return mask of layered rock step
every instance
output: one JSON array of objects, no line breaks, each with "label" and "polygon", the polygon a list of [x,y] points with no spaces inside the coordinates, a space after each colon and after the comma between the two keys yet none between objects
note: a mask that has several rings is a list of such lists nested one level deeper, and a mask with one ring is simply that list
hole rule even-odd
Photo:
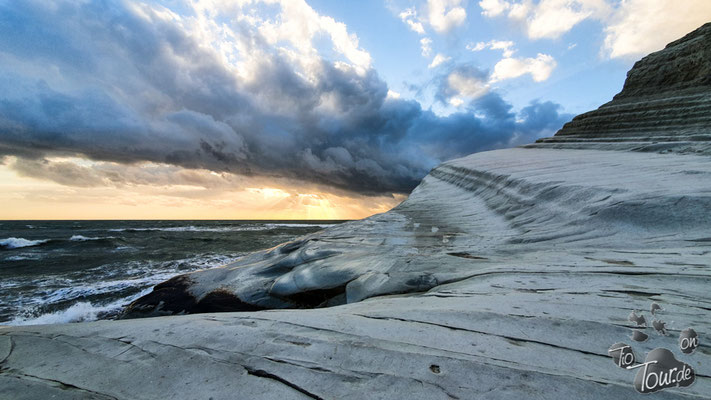
[{"label": "layered rock step", "polygon": [[596,110],[577,116],[552,137],[541,139],[531,147],[568,148],[590,148],[616,150],[655,151],[670,151],[711,155],[711,22],[701,27],[682,38],[667,45],[665,49],[647,56],[637,62],[628,74],[622,92]]}]

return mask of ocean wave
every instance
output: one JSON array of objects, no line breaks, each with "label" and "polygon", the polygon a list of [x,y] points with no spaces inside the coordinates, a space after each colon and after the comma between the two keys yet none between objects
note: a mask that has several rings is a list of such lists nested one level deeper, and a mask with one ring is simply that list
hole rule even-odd
[{"label": "ocean wave", "polygon": [[114,239],[116,238],[112,236],[106,237],[88,237],[81,235],[74,235],[68,240],[73,241],[88,241],[99,240]]},{"label": "ocean wave", "polygon": [[41,255],[31,254],[21,254],[17,255],[13,255],[4,259],[7,261],[17,261],[36,260],[41,259]]},{"label": "ocean wave", "polygon": [[[0,298],[4,298],[8,307],[15,310],[13,319],[2,324],[18,325],[37,324],[50,324],[108,319],[112,318],[120,312],[123,306],[151,291],[153,286],[182,273],[228,264],[240,258],[241,252],[227,255],[215,254],[202,254],[182,259],[177,259],[156,263],[139,261],[112,263],[64,276],[51,276],[15,279],[0,282]],[[18,288],[29,285],[37,288],[17,291]],[[62,307],[61,311],[56,311],[56,307]]]},{"label": "ocean wave", "polygon": [[119,246],[115,248],[114,251],[119,251],[132,250],[136,250],[136,248],[131,246]]},{"label": "ocean wave", "polygon": [[120,279],[84,284],[75,284],[45,292],[40,296],[36,296],[35,300],[42,300],[37,303],[52,304],[67,301],[71,301],[93,296],[109,295],[131,289],[144,289],[155,285],[171,278],[180,272],[170,271],[169,272],[155,273],[143,277],[131,279]]},{"label": "ocean wave", "polygon": [[161,227],[139,228],[123,228],[109,229],[110,232],[148,232],[152,231],[173,232],[224,232],[247,231],[252,231],[267,230],[262,227],[207,227],[185,226],[182,227]]},{"label": "ocean wave", "polygon": [[291,228],[312,227],[316,227],[325,228],[337,225],[339,224],[322,224],[300,223],[269,223],[264,225],[270,228],[278,228],[282,227],[287,228]]},{"label": "ocean wave", "polygon": [[53,312],[33,317],[31,316],[19,316],[8,322],[8,325],[31,325],[54,324],[80,322],[97,320],[100,314],[108,313],[121,306],[114,307],[110,305],[106,306],[97,306],[89,302],[78,302],[67,309]]},{"label": "ocean wave", "polygon": [[49,242],[49,239],[37,240],[30,240],[22,238],[11,237],[3,239],[0,239],[0,247],[7,249],[13,249],[41,245],[41,244]]},{"label": "ocean wave", "polygon": [[31,325],[54,324],[94,321],[100,319],[114,318],[119,315],[124,306],[144,295],[150,292],[153,288],[148,288],[138,293],[106,304],[98,304],[90,302],[78,302],[66,309],[51,312],[38,315],[33,315],[32,311],[26,312],[17,316],[7,323],[9,325]]},{"label": "ocean wave", "polygon": [[175,232],[231,232],[254,231],[263,231],[278,228],[306,228],[315,227],[324,228],[336,225],[338,224],[321,224],[299,223],[264,223],[266,224],[254,225],[250,225],[223,227],[208,227],[198,226],[162,227],[134,228],[120,228],[108,229],[112,232],[135,232],[152,231]]}]

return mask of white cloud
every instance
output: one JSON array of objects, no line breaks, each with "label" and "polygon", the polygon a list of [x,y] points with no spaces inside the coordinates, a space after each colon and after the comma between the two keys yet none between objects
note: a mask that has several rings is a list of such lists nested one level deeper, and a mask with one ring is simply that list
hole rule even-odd
[{"label": "white cloud", "polygon": [[447,76],[447,89],[442,93],[442,97],[446,102],[455,107],[465,104],[467,99],[471,100],[482,96],[488,92],[494,83],[505,80],[517,78],[529,73],[535,82],[540,82],[548,79],[558,64],[552,56],[540,53],[534,58],[518,58],[512,57],[516,50],[514,41],[491,40],[487,42],[470,43],[465,47],[471,51],[481,51],[485,49],[502,50],[503,58],[496,63],[491,74],[487,77],[483,71],[478,71],[471,68],[462,68],[456,69]]},{"label": "white cloud", "polygon": [[461,5],[462,0],[428,0],[428,21],[432,28],[439,33],[445,33],[455,27],[464,23],[466,19],[466,10]]},{"label": "white cloud", "polygon": [[431,63],[427,67],[431,69],[436,67],[450,60],[451,58],[452,57],[447,57],[440,53],[438,53],[433,59]]},{"label": "white cloud", "polygon": [[447,78],[447,83],[450,88],[458,94],[449,98],[449,102],[453,105],[458,106],[464,103],[461,97],[466,97],[472,99],[474,99],[482,96],[488,92],[490,87],[487,81],[476,76],[462,73],[458,71],[453,71]]},{"label": "white cloud", "polygon": [[483,0],[478,3],[482,9],[482,15],[489,17],[495,17],[505,13],[511,19],[523,24],[530,39],[552,38],[558,38],[584,19],[591,17],[603,18],[609,12],[610,6],[603,0],[542,0],[536,3],[530,0],[513,1],[509,0]]},{"label": "white cloud", "polygon": [[508,79],[516,78],[526,74],[530,74],[535,82],[540,82],[549,78],[553,70],[558,65],[553,57],[549,55],[539,53],[536,58],[505,58],[501,60],[494,66],[494,70],[489,81],[492,83]]},{"label": "white cloud", "polygon": [[458,107],[464,104],[464,100],[458,97],[451,97],[448,102],[453,106],[456,107]]},{"label": "white cloud", "polygon": [[483,0],[478,3],[482,9],[482,15],[489,17],[494,17],[502,14],[507,10],[509,10],[511,6],[509,2],[505,0]]},{"label": "white cloud", "polygon": [[527,21],[528,36],[533,39],[546,38],[557,38],[569,31],[578,23],[592,16],[602,16],[608,9],[607,3],[602,0],[543,0],[536,6],[531,8]]},{"label": "white cloud", "polygon": [[401,96],[401,94],[397,92],[392,90],[388,90],[386,98],[389,99],[399,99]]},{"label": "white cloud", "polygon": [[425,25],[429,25],[434,31],[441,34],[446,33],[455,27],[461,25],[465,22],[467,17],[465,8],[461,6],[462,0],[427,0],[427,4],[418,11],[415,7],[408,8],[399,13],[398,16],[412,30],[420,34],[426,34]]},{"label": "white cloud", "polygon": [[471,43],[466,46],[467,49],[473,51],[479,51],[483,50],[487,47],[487,43],[485,42],[479,42],[475,44]]},{"label": "white cloud", "polygon": [[431,48],[432,41],[430,38],[426,37],[420,40],[421,49],[421,53],[423,57],[428,57],[431,55],[432,51],[432,46]]},{"label": "white cloud", "polygon": [[424,34],[425,32],[424,27],[422,23],[417,16],[417,11],[413,8],[408,8],[399,14],[400,19],[404,22],[414,31],[420,34]]},{"label": "white cloud", "polygon": [[508,16],[516,20],[524,20],[532,7],[532,4],[528,1],[523,1],[525,2],[511,4]]},{"label": "white cloud", "polygon": [[492,40],[488,42],[479,42],[475,44],[471,43],[466,46],[467,49],[473,51],[480,51],[488,48],[492,50],[503,50],[503,57],[510,57],[514,54],[515,50],[513,47],[516,44],[512,41],[506,41]]},{"label": "white cloud", "polygon": [[707,0],[623,0],[619,7],[604,30],[606,35],[604,42],[604,48],[610,57],[627,57],[644,55],[661,49],[669,42],[681,37],[692,30],[711,20],[711,1]]},{"label": "white cloud", "polygon": [[330,17],[319,15],[304,0],[265,0],[264,3],[272,3],[281,5],[280,19],[255,21],[254,25],[258,26],[259,31],[270,44],[275,45],[281,42],[288,42],[303,55],[313,58],[319,56],[312,43],[316,34],[324,33],[329,36],[335,50],[344,56],[362,72],[370,68],[371,57],[368,52],[359,48],[359,41],[357,35],[349,33],[345,24],[337,21]]},{"label": "white cloud", "polygon": [[605,36],[603,50],[610,57],[637,57],[663,48],[665,44],[682,36],[711,19],[711,0],[622,0],[618,1],[606,0],[541,0],[537,2],[530,0],[481,0],[479,4],[483,15],[490,18],[504,16],[522,25],[530,39],[557,38],[570,31],[574,26],[587,19],[595,19],[602,23]]}]

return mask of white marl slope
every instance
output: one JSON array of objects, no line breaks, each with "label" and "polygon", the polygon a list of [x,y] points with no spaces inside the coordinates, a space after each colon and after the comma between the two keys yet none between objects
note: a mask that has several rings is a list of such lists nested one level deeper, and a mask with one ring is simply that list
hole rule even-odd
[{"label": "white marl slope", "polygon": [[[679,358],[695,367],[698,381],[691,387],[654,394],[655,398],[709,398],[711,391],[711,291],[711,158],[699,156],[570,150],[514,149],[477,154],[443,164],[431,173],[402,205],[390,212],[313,234],[293,252],[300,261],[329,250],[334,254],[281,271],[282,293],[340,284],[350,278],[345,294],[351,302],[383,292],[422,290],[408,295],[385,296],[331,308],[192,315],[50,326],[3,328],[0,332],[0,398],[36,398],[51,394],[72,398],[276,398],[561,398],[634,398],[633,372],[616,368],[606,351],[612,343],[629,340],[632,326],[626,319],[631,310],[648,310],[653,300],[666,309],[659,315],[671,327],[668,338],[651,332],[649,342],[634,345],[638,355],[659,346],[675,349],[680,329],[693,326],[703,338],[699,352]],[[337,269],[337,273],[323,274],[329,268]]]}]

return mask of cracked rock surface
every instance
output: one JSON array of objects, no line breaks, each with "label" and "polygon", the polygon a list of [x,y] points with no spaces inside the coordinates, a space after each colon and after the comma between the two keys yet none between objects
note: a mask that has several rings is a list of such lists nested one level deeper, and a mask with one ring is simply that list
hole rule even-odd
[{"label": "cracked rock surface", "polygon": [[[666,112],[657,115],[675,145],[657,149],[644,145],[644,152],[618,143],[639,142],[646,129],[616,130],[623,123],[604,124],[606,104],[586,123],[587,116],[569,127],[570,140],[542,142],[528,147],[479,153],[444,163],[433,170],[401,205],[386,213],[333,227],[249,256],[229,265],[173,278],[127,308],[126,317],[155,317],[63,325],[0,328],[0,399],[151,399],[160,398],[219,399],[300,398],[323,399],[376,398],[449,399],[623,399],[640,397],[631,384],[635,373],[617,368],[606,351],[615,342],[631,343],[639,359],[654,347],[667,347],[696,370],[695,384],[653,394],[660,399],[711,398],[711,155],[703,151],[709,143],[708,109],[676,128]],[[622,96],[615,98],[641,108],[644,98],[706,93],[711,24],[639,62],[630,73]],[[632,311],[647,315],[652,301],[663,308],[653,316],[666,322],[668,337],[647,329],[648,341],[633,344],[630,337],[636,325],[626,319]],[[693,355],[681,355],[677,348],[680,331],[691,326],[700,336],[700,346]],[[613,118],[632,122],[640,115],[625,111]],[[679,72],[697,65],[679,78],[669,74],[671,64]],[[672,89],[647,91],[648,84]],[[661,100],[660,109],[672,106]],[[687,147],[690,135],[697,141]]]},{"label": "cracked rock surface", "polygon": [[[638,398],[631,384],[635,372],[618,369],[606,352],[609,346],[620,340],[628,341],[633,324],[627,321],[627,310],[648,308],[647,291],[656,291],[653,297],[663,301],[664,315],[673,316],[674,327],[695,326],[699,332],[708,332],[708,295],[701,301],[691,296],[705,289],[699,278],[686,277],[691,293],[681,297],[673,293],[676,283],[659,275],[636,275],[626,284],[637,289],[624,289],[621,279],[599,262],[588,274],[493,273],[442,286],[420,295],[381,297],[339,307],[310,310],[276,310],[255,312],[203,314],[48,326],[5,328],[0,331],[0,398],[21,399],[47,398],[148,399],[165,398],[226,399],[283,398],[339,399],[343,398],[502,399],[542,398],[551,399]],[[683,359],[695,368],[698,380],[691,387],[655,393],[661,399],[707,398],[711,392],[711,348],[704,342],[694,355]],[[648,342],[634,346],[638,354],[660,346],[674,346],[679,331],[672,329],[670,338],[651,334]],[[650,288],[652,279],[661,283]]]}]

